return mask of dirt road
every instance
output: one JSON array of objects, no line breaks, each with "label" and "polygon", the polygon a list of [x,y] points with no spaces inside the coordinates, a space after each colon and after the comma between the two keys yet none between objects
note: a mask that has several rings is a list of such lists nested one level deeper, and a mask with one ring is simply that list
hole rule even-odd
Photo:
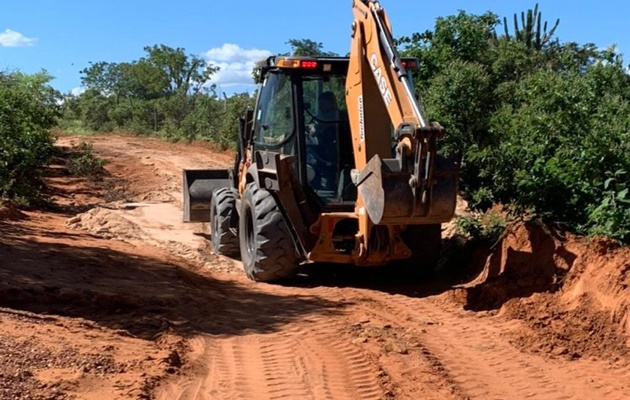
[{"label": "dirt road", "polygon": [[[207,225],[181,223],[181,172],[182,168],[230,165],[231,157],[202,146],[167,144],[154,139],[109,135],[85,137],[62,136],[58,143],[63,150],[47,174],[57,206],[53,210],[19,212],[5,208],[0,217],[0,398],[12,399],[415,399],[630,399],[630,374],[627,335],[629,251],[601,243],[570,242],[516,232],[489,259],[486,270],[495,261],[501,273],[495,278],[465,284],[463,274],[448,273],[420,284],[397,281],[385,272],[325,266],[307,271],[286,286],[247,281],[237,261],[211,254]],[[107,176],[100,182],[68,175],[65,161],[73,145],[85,140],[93,143],[95,155],[107,159]],[[544,268],[522,276],[510,268],[531,263]],[[551,283],[543,279],[546,266],[553,266]]]}]

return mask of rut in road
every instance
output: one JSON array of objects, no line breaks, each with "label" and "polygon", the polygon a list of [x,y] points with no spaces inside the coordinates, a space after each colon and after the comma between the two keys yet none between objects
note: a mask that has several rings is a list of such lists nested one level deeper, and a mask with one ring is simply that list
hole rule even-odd
[{"label": "rut in road", "polygon": [[379,370],[366,359],[364,354],[356,347],[339,335],[339,329],[330,321],[320,320],[310,324],[302,324],[299,328],[287,326],[281,332],[240,336],[199,336],[192,341],[193,367],[204,371],[197,374],[197,378],[182,382],[171,383],[157,398],[163,400],[247,399],[252,400],[291,399],[382,399],[384,395],[378,381]]},{"label": "rut in road", "polygon": [[623,368],[612,369],[607,363],[589,360],[562,363],[544,359],[539,356],[523,353],[509,343],[507,334],[512,328],[508,322],[486,316],[480,317],[471,312],[447,309],[432,303],[429,298],[414,298],[403,295],[389,295],[376,292],[362,292],[362,296],[368,295],[373,301],[363,303],[364,314],[374,319],[424,332],[418,339],[424,355],[439,362],[450,378],[467,398],[478,399],[609,399],[630,399],[630,370]]}]

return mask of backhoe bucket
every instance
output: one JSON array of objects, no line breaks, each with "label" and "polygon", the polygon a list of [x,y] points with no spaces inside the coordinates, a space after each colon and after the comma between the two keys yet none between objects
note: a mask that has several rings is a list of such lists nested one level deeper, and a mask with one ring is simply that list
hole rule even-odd
[{"label": "backhoe bucket", "polygon": [[184,169],[183,174],[184,208],[183,222],[209,222],[210,218],[210,205],[213,191],[220,188],[232,186],[230,178],[230,171],[226,169]]},{"label": "backhoe bucket", "polygon": [[397,172],[395,167],[386,161],[396,160],[383,160],[378,156],[374,156],[359,175],[357,184],[359,192],[363,198],[366,210],[373,223],[382,225],[395,224],[431,224],[448,222],[454,215],[456,202],[458,175],[458,164],[452,160],[438,158],[432,176],[433,183],[425,190],[414,193],[409,183],[411,177],[409,173]]}]

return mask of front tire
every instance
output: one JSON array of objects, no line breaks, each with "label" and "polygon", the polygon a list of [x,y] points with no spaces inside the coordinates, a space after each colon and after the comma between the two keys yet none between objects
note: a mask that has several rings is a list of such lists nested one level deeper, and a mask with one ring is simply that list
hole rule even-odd
[{"label": "front tire", "polygon": [[249,183],[245,189],[241,202],[241,209],[239,223],[239,230],[241,257],[246,275],[254,281],[271,282],[290,278],[295,276],[298,268],[299,260],[295,247],[287,226],[274,198],[267,190],[259,188],[255,183]]},{"label": "front tire", "polygon": [[211,232],[211,238],[213,249],[215,253],[233,257],[238,256],[240,251],[239,241],[239,237],[231,228],[232,224],[231,221],[234,217],[237,194],[236,190],[229,188],[222,188],[215,191],[212,196],[210,216]]}]

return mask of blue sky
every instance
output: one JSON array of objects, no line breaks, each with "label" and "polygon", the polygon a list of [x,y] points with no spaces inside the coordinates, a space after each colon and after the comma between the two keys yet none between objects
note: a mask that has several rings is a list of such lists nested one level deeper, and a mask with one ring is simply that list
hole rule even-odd
[{"label": "blue sky", "polygon": [[[144,55],[143,46],[158,44],[185,48],[187,53],[199,55],[222,68],[214,78],[219,88],[229,94],[240,91],[251,91],[250,71],[253,62],[268,54],[288,51],[287,40],[306,38],[323,43],[325,49],[341,54],[348,53],[350,39],[349,35],[352,18],[351,0],[292,1],[288,0],[263,1],[243,0],[238,1],[194,0],[180,2],[157,0],[96,1],[84,0],[4,0],[0,6],[0,70],[19,70],[30,74],[45,68],[55,78],[51,85],[65,93],[81,86],[80,70],[97,61],[119,62],[136,60]],[[630,53],[630,2],[622,0],[595,1],[541,0],[539,6],[544,19],[552,23],[559,17],[561,21],[556,34],[562,41],[591,42],[601,47],[616,44],[620,53]],[[535,1],[477,0],[407,1],[383,0],[382,5],[390,18],[395,37],[434,28],[436,17],[456,14],[460,9],[478,15],[488,10],[511,19],[513,13],[533,8]],[[630,62],[630,55],[626,55],[624,63]]]}]

